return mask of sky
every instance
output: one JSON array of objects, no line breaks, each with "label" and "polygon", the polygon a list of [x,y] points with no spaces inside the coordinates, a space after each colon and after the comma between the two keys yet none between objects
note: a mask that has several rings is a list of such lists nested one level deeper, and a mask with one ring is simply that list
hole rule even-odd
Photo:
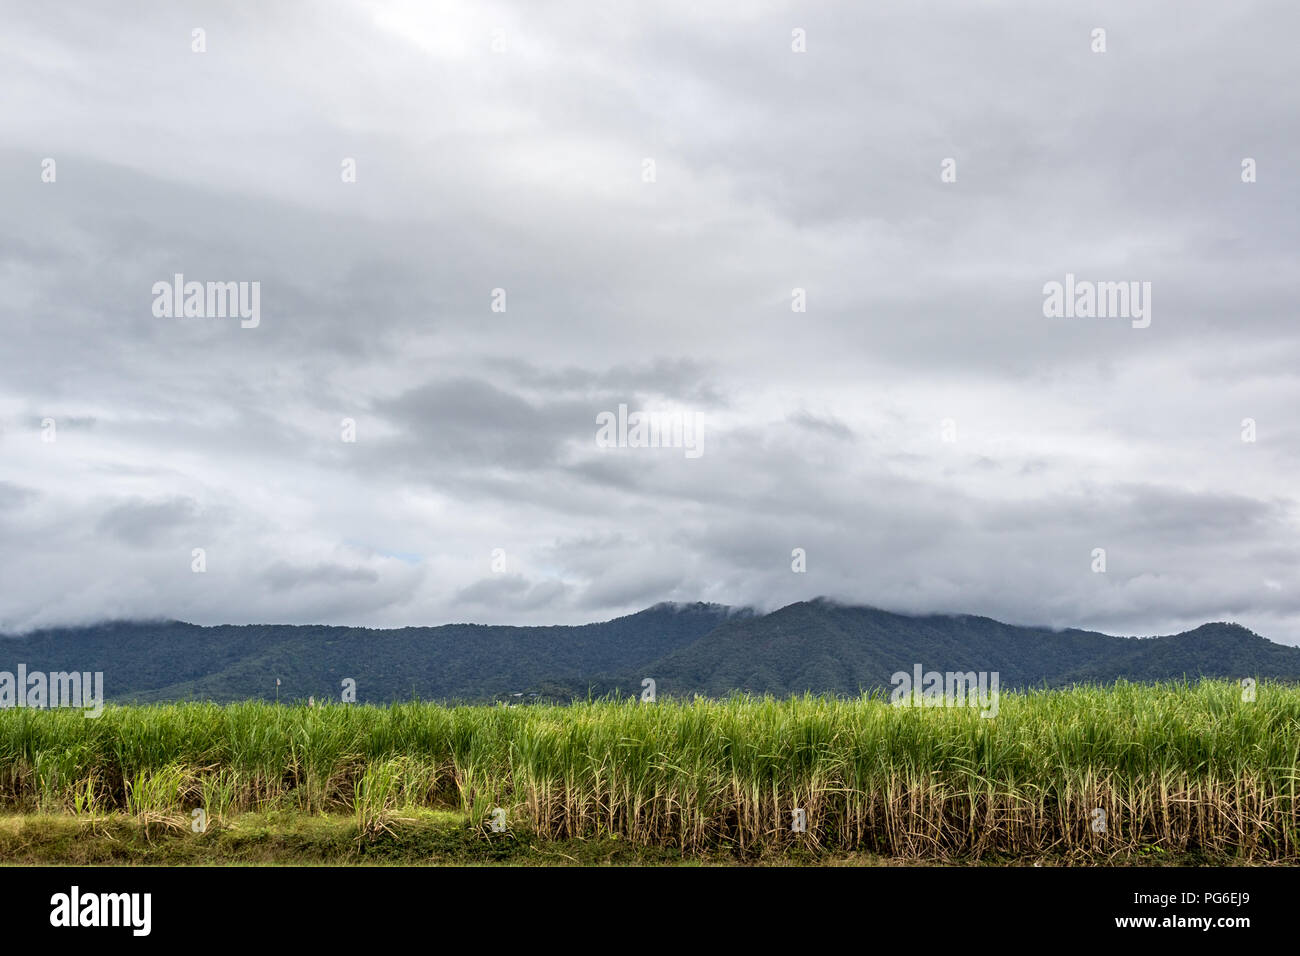
[{"label": "sky", "polygon": [[[1296,5],[1282,2],[1012,3],[279,2],[237,4],[2,4],[0,107],[0,631],[130,618],[393,627],[454,622],[545,624],[599,621],[667,600],[770,608],[819,596],[906,612],[983,614],[1011,622],[1150,636],[1229,619],[1283,643],[1300,644],[1298,214]],[[1067,278],[1145,288],[1146,315],[1045,315],[1046,287]],[[258,285],[257,317],[169,314],[173,276]],[[621,408],[693,424],[697,447],[639,447],[597,427]]]}]

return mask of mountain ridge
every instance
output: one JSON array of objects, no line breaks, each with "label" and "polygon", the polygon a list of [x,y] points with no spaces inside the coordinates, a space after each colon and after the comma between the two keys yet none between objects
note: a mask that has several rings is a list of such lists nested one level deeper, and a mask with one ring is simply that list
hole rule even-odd
[{"label": "mountain ridge", "polygon": [[102,671],[109,700],[128,701],[275,699],[277,677],[283,699],[336,698],[345,677],[356,681],[358,701],[380,703],[412,698],[476,701],[639,694],[643,678],[654,678],[658,694],[722,696],[736,691],[784,695],[805,692],[853,695],[889,686],[891,675],[920,665],[927,670],[998,672],[1003,688],[1130,680],[1145,681],[1208,677],[1300,679],[1300,648],[1277,644],[1234,622],[1208,622],[1185,632],[1151,637],[1121,637],[1083,629],[1022,626],[972,614],[911,615],[815,597],[764,613],[719,604],[661,602],[629,615],[581,625],[490,625],[463,623],[382,629],[326,625],[196,625],[174,620],[121,621],[71,628],[48,628],[18,636],[0,635],[0,669]]}]

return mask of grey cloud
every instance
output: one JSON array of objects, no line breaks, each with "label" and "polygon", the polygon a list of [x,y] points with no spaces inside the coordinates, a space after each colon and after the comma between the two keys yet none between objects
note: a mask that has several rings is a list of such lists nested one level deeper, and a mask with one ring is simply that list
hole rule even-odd
[{"label": "grey cloud", "polygon": [[454,600],[454,604],[479,609],[489,608],[498,611],[503,608],[516,612],[561,611],[569,589],[561,581],[552,581],[531,582],[518,574],[502,574],[496,577],[483,579],[457,591]]},{"label": "grey cloud", "polygon": [[[72,18],[32,4],[8,18],[0,45],[5,223],[0,232],[4,341],[0,628],[117,616],[406,625],[470,616],[486,622],[579,622],[667,599],[765,605],[823,595],[903,610],[985,613],[1005,619],[1154,633],[1232,615],[1276,638],[1300,642],[1295,562],[1300,330],[1294,320],[1296,220],[1294,7],[1264,0],[1187,11],[1184,4],[1100,2],[1087,13],[1030,2],[715,6],[503,3],[375,6],[343,0],[325,17],[301,1],[253,9],[80,8]],[[695,461],[663,449],[597,449],[594,416],[620,404],[684,407],[706,415],[705,454]],[[152,316],[150,286],[173,275],[262,282],[262,326]],[[1083,278],[1153,282],[1153,322],[1044,319],[1041,287],[1070,271]],[[519,576],[484,576],[488,553],[505,547]],[[60,441],[44,445],[33,432],[45,415],[57,418]],[[209,51],[192,55],[188,32],[201,12]],[[498,22],[512,40],[505,56],[485,46]],[[1109,52],[1089,53],[1089,30],[1107,27]],[[1106,576],[1088,570],[1092,547],[1109,549]],[[207,548],[208,573],[190,572],[190,548]],[[808,53],[789,52],[792,26],[807,29]],[[790,571],[791,548],[808,549],[808,573]],[[40,181],[41,158],[58,159],[57,183]],[[1258,183],[1239,181],[1245,156],[1259,161]],[[358,182],[341,182],[342,158],[357,159]],[[944,158],[957,159],[957,182],[939,181]],[[1240,440],[1244,417],[1258,421],[1257,442]],[[807,312],[791,311],[792,289],[806,289]],[[341,440],[341,419],[357,421],[356,443]],[[939,422],[956,420],[957,441],[941,441]],[[507,311],[491,311],[494,288],[508,291]],[[656,182],[640,179],[645,157],[657,161]]]},{"label": "grey cloud", "polygon": [[328,563],[322,563],[311,566],[295,566],[282,562],[278,562],[261,572],[261,576],[273,592],[280,592],[313,585],[320,585],[333,587],[352,584],[373,584],[379,581],[379,574],[371,568],[357,568]]},{"label": "grey cloud", "polygon": [[127,546],[142,547],[156,544],[163,540],[175,538],[176,533],[191,526],[200,513],[198,502],[189,498],[174,498],[160,501],[130,501],[115,505],[105,512],[97,524],[97,532],[114,538]]},{"label": "grey cloud", "polygon": [[36,489],[24,487],[7,481],[0,481],[0,511],[13,509],[17,510],[36,500],[40,495]]},{"label": "grey cloud", "polygon": [[851,440],[854,436],[853,430],[837,419],[820,417],[805,411],[801,410],[788,416],[788,420],[792,423],[806,429],[826,434],[832,437],[844,440]]}]

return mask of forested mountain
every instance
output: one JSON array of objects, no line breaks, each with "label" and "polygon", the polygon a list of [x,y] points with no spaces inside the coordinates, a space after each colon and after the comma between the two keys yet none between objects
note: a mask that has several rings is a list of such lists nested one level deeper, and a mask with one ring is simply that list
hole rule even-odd
[{"label": "forested mountain", "polygon": [[1013,626],[975,615],[912,616],[816,600],[791,605],[766,615],[714,605],[660,605],[614,620],[580,626],[509,627],[465,624],[380,630],[348,627],[267,625],[201,627],[179,622],[118,622],[89,627],[54,629],[0,639],[0,670],[103,671],[106,694],[111,701],[276,698],[278,677],[280,699],[338,699],[343,679],[355,679],[358,702],[384,702],[411,698],[483,701],[640,693],[641,679],[651,677],[662,695],[723,695],[736,690],[785,694],[807,691],[852,694],[889,686],[891,675],[921,665],[925,670],[998,672],[1002,687],[1061,686],[1072,682],[1227,677],[1300,679],[1300,648],[1275,644],[1236,624],[1212,623],[1181,634],[1145,639],[1118,637],[1093,632]]},{"label": "forested mountain", "polygon": [[783,694],[811,691],[850,694],[889,685],[891,675],[921,665],[925,670],[998,672],[1002,686],[1059,686],[1075,682],[1261,676],[1300,679],[1300,649],[1273,643],[1238,625],[1215,623],[1178,635],[1144,639],[1117,637],[1089,631],[1020,627],[977,616],[910,616],[819,600],[794,604],[767,615],[725,622],[692,644],[668,653],[654,665],[659,687],[715,695],[737,690]]},{"label": "forested mountain", "polygon": [[579,626],[510,627],[469,624],[382,629],[323,626],[258,625],[201,627],[180,622],[116,622],[97,626],[39,631],[20,638],[0,638],[0,670],[14,671],[20,661],[31,670],[103,671],[106,696],[111,700],[239,699],[276,697],[276,678],[280,678],[279,699],[338,698],[343,678],[356,680],[357,700],[374,702],[421,698],[478,700],[532,692],[564,697],[583,692],[592,676],[643,669],[667,653],[689,644],[727,619],[750,614],[716,605],[662,605],[610,621]]}]

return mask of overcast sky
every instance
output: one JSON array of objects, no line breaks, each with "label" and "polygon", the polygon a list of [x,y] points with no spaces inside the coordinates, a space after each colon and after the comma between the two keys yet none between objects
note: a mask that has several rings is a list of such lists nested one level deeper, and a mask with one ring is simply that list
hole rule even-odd
[{"label": "overcast sky", "polygon": [[[902,611],[982,613],[1008,621],[1151,635],[1231,619],[1276,640],[1300,644],[1298,253],[1297,8],[1293,3],[692,3],[341,3],[4,5],[0,70],[0,630],[159,615],[202,623],[575,623],[608,618],[668,599],[772,607],[820,595]],[[188,280],[260,282],[260,319],[155,316],[153,285],[179,272]],[[1044,317],[1044,283],[1085,280],[1152,283],[1148,328],[1121,317]],[[700,417],[704,451],[598,446],[596,417],[620,406]]]}]

